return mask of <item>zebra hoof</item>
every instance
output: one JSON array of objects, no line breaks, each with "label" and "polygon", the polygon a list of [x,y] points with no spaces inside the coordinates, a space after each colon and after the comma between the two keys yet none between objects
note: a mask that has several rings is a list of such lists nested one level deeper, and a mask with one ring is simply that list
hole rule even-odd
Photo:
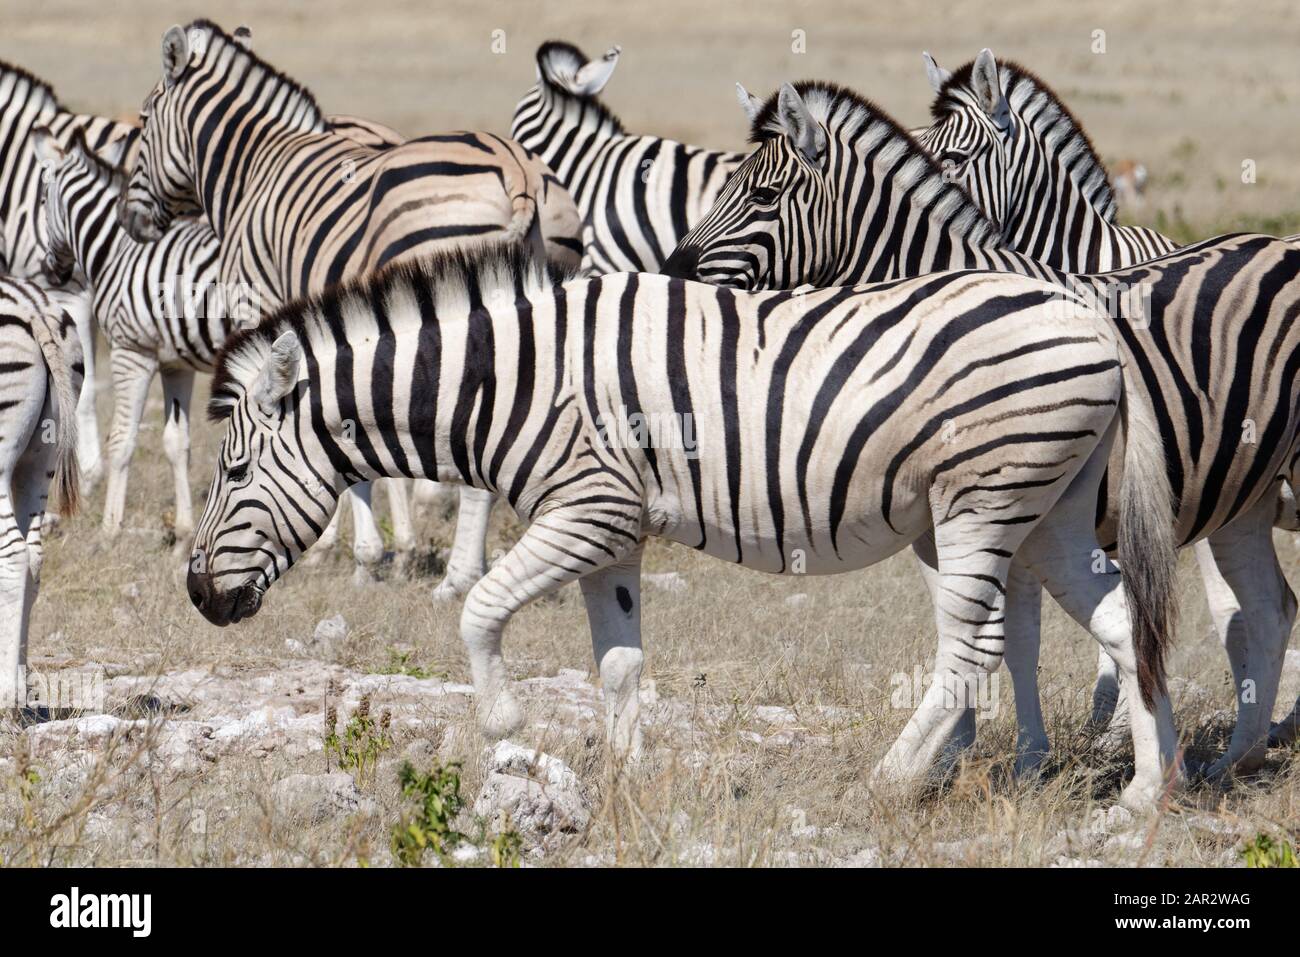
[{"label": "zebra hoof", "polygon": [[504,689],[495,695],[488,707],[480,706],[478,716],[480,730],[486,740],[497,741],[508,738],[522,727],[524,720],[524,713],[512,694]]},{"label": "zebra hoof", "polygon": [[431,600],[436,604],[444,604],[453,602],[458,600],[469,591],[473,583],[463,584],[448,576],[432,589]]},{"label": "zebra hoof", "polygon": [[379,580],[374,570],[371,566],[361,564],[357,564],[354,568],[351,583],[354,587],[364,587],[372,585],[378,582]]}]

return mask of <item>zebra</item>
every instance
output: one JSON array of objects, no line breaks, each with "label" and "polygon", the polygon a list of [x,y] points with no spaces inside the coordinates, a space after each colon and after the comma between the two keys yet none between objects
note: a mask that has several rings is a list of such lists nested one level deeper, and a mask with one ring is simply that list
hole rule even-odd
[{"label": "zebra", "polygon": [[[1176,537],[1181,546],[1209,536],[1221,571],[1234,582],[1249,575],[1250,540],[1269,538],[1279,477],[1295,464],[1299,410],[1300,327],[1290,319],[1300,306],[1300,250],[1275,238],[1247,234],[1206,240],[1138,266],[1096,275],[1067,274],[1006,247],[995,224],[901,127],[871,103],[834,83],[787,84],[765,102],[747,101],[757,148],[732,176],[717,202],[663,267],[669,275],[747,289],[883,281],[948,269],[993,268],[1054,280],[1107,307],[1125,354],[1126,379],[1132,392],[1156,412],[1177,506]],[[1040,764],[1048,746],[1036,686],[1037,628],[1029,626],[1008,659],[1016,692],[1019,766],[1025,771]],[[1250,666],[1256,698],[1242,703],[1229,748],[1209,773],[1224,773],[1263,741],[1280,677],[1283,644]],[[1115,460],[1098,510],[1100,540],[1110,547],[1118,515],[1113,489],[1123,465]],[[1031,618],[1039,589],[1031,576],[1017,576],[1008,618]],[[1257,442],[1242,443],[1241,422],[1257,423]],[[1276,621],[1288,610],[1278,594],[1267,607]],[[923,541],[919,557],[932,568],[934,560]],[[1242,582],[1242,588],[1268,589],[1270,583]],[[1203,344],[1224,344],[1212,358]]]},{"label": "zebra", "polygon": [[75,271],[91,291],[91,308],[109,344],[115,407],[108,445],[109,469],[102,528],[111,538],[121,530],[128,472],[143,409],[154,374],[161,373],[164,403],[163,447],[172,468],[175,499],[174,535],[185,553],[194,526],[189,481],[189,408],[196,371],[211,372],[217,352],[233,328],[232,312],[216,300],[218,241],[210,228],[199,219],[180,220],[155,243],[137,244],[126,236],[115,215],[125,176],[116,165],[126,143],[109,155],[95,154],[78,131],[65,151],[49,132],[39,128],[34,134],[36,150],[49,171],[43,181],[46,237],[45,274],[56,284],[68,283]]},{"label": "zebra", "polygon": [[[1110,178],[1081,124],[1045,82],[1025,68],[1010,61],[998,62],[987,48],[954,75],[941,69],[929,54],[924,54],[929,78],[936,96],[932,111],[935,123],[918,136],[918,142],[942,163],[1000,229],[1005,244],[1064,271],[1083,272],[1131,266],[1179,247],[1154,229],[1116,224],[1116,202]],[[1216,630],[1227,653],[1239,688],[1252,672],[1251,662],[1284,651],[1296,617],[1296,598],[1282,571],[1271,537],[1262,533],[1245,538],[1232,558],[1250,564],[1228,579],[1219,570],[1213,535],[1197,542],[1195,548]],[[1096,724],[1109,719],[1116,706],[1117,690],[1111,661],[1101,656],[1093,719]],[[1273,525],[1288,530],[1300,530],[1300,519],[1290,487],[1282,482]],[[1300,700],[1289,718],[1271,728],[1268,743],[1277,746],[1294,740],[1300,717]],[[1261,763],[1266,749],[1260,746],[1237,762],[1243,771]],[[1277,637],[1260,642],[1259,630],[1274,626],[1282,629]],[[998,123],[1000,118],[1015,131],[1010,137]]]},{"label": "zebra", "polygon": [[75,410],[83,373],[80,339],[73,319],[35,282],[0,277],[0,709],[21,708],[26,704],[25,677],[30,613],[37,596],[43,560],[42,523],[48,504],[65,517],[76,512],[79,480]]},{"label": "zebra", "polygon": [[[42,275],[43,241],[39,202],[40,164],[32,146],[31,133],[38,127],[49,128],[65,148],[74,131],[80,130],[93,149],[100,149],[132,132],[131,125],[99,116],[71,112],[62,106],[50,85],[22,68],[0,60],[0,178],[0,217],[6,264],[3,274],[47,285]],[[61,306],[74,318],[82,341],[85,386],[81,391],[76,413],[82,483],[86,488],[96,484],[103,472],[97,419],[95,413],[94,335],[88,294],[74,286],[53,293]]]},{"label": "zebra", "polygon": [[[163,77],[144,103],[142,144],[120,206],[127,233],[141,242],[156,238],[176,214],[199,206],[220,240],[219,270],[224,284],[255,289],[266,309],[368,270],[449,246],[501,237],[537,244],[558,267],[569,268],[579,259],[580,225],[575,205],[541,161],[514,142],[490,134],[459,132],[414,139],[383,149],[367,148],[331,131],[312,94],[207,20],[169,29],[162,42]],[[435,599],[461,595],[482,574],[491,499],[476,490],[463,492],[453,554]],[[369,485],[353,497],[357,579],[366,581],[384,549],[369,511]],[[405,508],[401,490],[390,487],[390,501]]]},{"label": "zebra", "polygon": [[744,159],[743,154],[710,150],[654,136],[628,134],[620,120],[598,99],[619,61],[621,50],[617,45],[592,62],[575,45],[551,40],[537,50],[537,83],[518,101],[510,136],[545,161],[574,199],[585,223],[582,274],[593,275],[624,271],[657,271],[680,239],[709,208],[729,173]]},{"label": "zebra", "polygon": [[[516,610],[570,581],[580,579],[606,699],[606,731],[614,756],[634,757],[640,747],[637,688],[641,669],[639,570],[644,539],[653,534],[766,573],[831,573],[872,565],[934,529],[942,587],[936,591],[942,676],[875,771],[882,780],[913,783],[931,767],[958,713],[945,692],[994,668],[1002,655],[1002,605],[1013,555],[1059,587],[1069,611],[1128,665],[1126,684],[1145,705],[1132,725],[1139,770],[1122,799],[1145,806],[1176,780],[1175,734],[1160,665],[1170,612],[1174,553],[1163,459],[1155,441],[1127,443],[1122,557],[1151,575],[1092,574],[1094,505],[1117,425],[1151,436],[1157,426],[1124,392],[1117,338],[1103,318],[1052,283],[992,272],[947,273],[880,285],[809,292],[748,294],[651,274],[620,274],[554,285],[533,250],[501,246],[458,250],[394,267],[290,304],[233,337],[219,358],[208,412],[226,425],[216,473],[196,534],[187,586],[192,603],[212,624],[227,625],[256,615],[266,592],[313,543],[349,483],[415,468],[424,477],[471,484],[503,496],[527,527],[519,542],[468,592],[461,615],[482,732],[505,737],[522,721],[501,658],[502,629]],[[659,422],[653,440],[637,428]]]}]

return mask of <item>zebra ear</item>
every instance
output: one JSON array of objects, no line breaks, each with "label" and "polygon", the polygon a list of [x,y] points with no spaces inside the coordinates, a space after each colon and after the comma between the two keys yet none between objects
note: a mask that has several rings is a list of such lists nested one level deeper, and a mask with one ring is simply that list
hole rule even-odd
[{"label": "zebra ear", "polygon": [[926,67],[926,74],[933,91],[937,94],[951,76],[951,72],[939,66],[934,58],[927,52],[922,52]]},{"label": "zebra ear", "polygon": [[601,92],[612,76],[621,54],[621,47],[615,44],[598,60],[588,62],[578,69],[570,83],[571,91],[580,96],[594,96]]},{"label": "zebra ear", "polygon": [[280,401],[292,391],[298,379],[298,372],[302,354],[301,344],[295,331],[287,331],[280,335],[272,345],[270,354],[253,387],[253,399],[265,413],[273,413]]},{"label": "zebra ear", "polygon": [[251,51],[252,47],[252,38],[251,29],[246,25],[239,25],[232,34],[231,37],[235,44],[239,46],[246,51]]},{"label": "zebra ear", "polygon": [[826,150],[827,140],[825,132],[810,112],[804,100],[791,84],[785,83],[781,87],[778,99],[777,119],[782,131],[792,143],[799,150],[810,160],[818,160]]},{"label": "zebra ear", "polygon": [[752,124],[760,113],[764,102],[749,93],[741,84],[737,82],[736,87],[737,99],[748,120]]},{"label": "zebra ear", "polygon": [[66,151],[47,126],[38,126],[31,131],[32,145],[39,162],[48,169],[53,169],[61,164],[66,155]]},{"label": "zebra ear", "polygon": [[187,34],[181,26],[175,24],[165,33],[162,43],[162,56],[163,78],[165,86],[170,87],[176,83],[187,67],[190,54]]},{"label": "zebra ear", "polygon": [[977,57],[972,68],[972,85],[978,104],[1000,129],[1007,130],[1011,127],[1010,109],[1003,92],[998,67],[991,50],[984,48]]}]

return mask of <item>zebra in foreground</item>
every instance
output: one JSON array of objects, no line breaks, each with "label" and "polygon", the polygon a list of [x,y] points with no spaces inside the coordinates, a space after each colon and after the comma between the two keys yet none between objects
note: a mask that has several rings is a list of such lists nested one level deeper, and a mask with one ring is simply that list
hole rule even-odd
[{"label": "zebra in foreground", "polygon": [[[578,262],[580,225],[576,207],[542,163],[516,143],[490,134],[462,132],[424,137],[382,149],[367,148],[332,130],[310,92],[260,59],[246,44],[204,20],[168,30],[162,42],[163,77],[145,103],[142,143],[121,208],[128,233],[138,240],[154,239],[178,213],[199,206],[221,242],[220,273],[224,285],[255,289],[265,309],[391,263],[453,246],[502,238],[534,245],[559,267],[569,268]],[[435,597],[462,594],[483,573],[491,498],[475,490],[462,494],[453,556]],[[357,577],[367,580],[384,549],[369,509],[368,484],[353,497]],[[390,498],[408,525],[402,488],[389,486]]]},{"label": "zebra in foreground", "polygon": [[34,282],[0,278],[0,709],[22,708],[26,701],[24,674],[27,654],[30,613],[37,595],[43,559],[42,524],[48,503],[64,517],[76,511],[79,478],[75,410],[83,374],[80,341],[73,319]]},{"label": "zebra in foreground", "polygon": [[[134,132],[132,125],[97,116],[75,113],[63,108],[50,85],[19,67],[0,61],[0,172],[0,241],[4,245],[7,275],[47,285],[42,275],[43,223],[38,199],[42,167],[33,147],[32,132],[40,126],[50,130],[62,147],[66,147],[75,131],[80,131],[92,148],[99,149]],[[102,472],[98,425],[95,413],[94,335],[88,295],[73,285],[66,290],[50,291],[76,323],[82,341],[85,381],[77,406],[79,454],[84,486],[94,486]]]},{"label": "zebra in foreground", "polygon": [[598,99],[619,61],[621,50],[616,46],[593,62],[574,45],[553,40],[542,45],[537,52],[537,82],[517,104],[510,136],[545,161],[574,199],[585,224],[582,269],[584,276],[627,271],[656,272],[683,236],[709,208],[728,176],[745,155],[705,149],[654,136],[628,134],[620,120]]},{"label": "zebra in foreground", "polygon": [[[752,295],[650,275],[622,274],[552,286],[543,265],[517,247],[458,252],[394,268],[285,307],[227,344],[214,377],[210,413],[227,422],[218,467],[197,531],[188,584],[191,600],[210,621],[223,626],[257,614],[267,589],[311,546],[349,483],[417,468],[423,477],[470,484],[503,496],[528,527],[518,543],[469,591],[461,617],[482,729],[491,739],[509,734],[523,718],[508,687],[500,649],[503,627],[519,607],[580,578],[607,703],[607,731],[616,755],[635,755],[639,743],[637,687],[641,670],[639,571],[644,538],[653,534],[765,572],[833,573],[872,565],[934,530],[938,555],[939,678],[876,771],[882,778],[912,783],[931,766],[961,712],[949,695],[998,665],[1003,652],[1003,604],[1013,555],[1044,576],[1076,618],[1126,664],[1126,684],[1145,705],[1132,723],[1138,770],[1123,799],[1148,805],[1176,775],[1174,732],[1161,669],[1174,561],[1165,477],[1152,422],[1124,393],[1116,338],[1103,319],[1050,283],[990,272],[951,273],[857,289]],[[1120,417],[1146,441],[1128,443],[1121,556],[1144,576],[1093,575],[1093,509]],[[638,423],[660,423],[653,442],[629,432]],[[346,437],[346,422],[359,413],[359,435]]]},{"label": "zebra in foreground", "polygon": [[[791,84],[752,110],[755,151],[733,175],[715,205],[664,266],[668,274],[752,290],[890,280],[954,268],[993,268],[1052,279],[1106,306],[1122,344],[1128,390],[1156,413],[1177,509],[1175,539],[1185,545],[1209,536],[1224,577],[1240,576],[1271,533],[1279,477],[1293,467],[1300,421],[1300,325],[1292,320],[1300,305],[1300,249],[1267,236],[1242,235],[1205,241],[1138,266],[1094,276],[1065,274],[1006,247],[996,228],[902,128],[860,96],[830,83]],[[1017,637],[1007,659],[1017,696],[1019,767],[1039,765],[1049,746],[1038,702],[1036,669],[1038,585],[1030,575],[1016,575],[1007,620],[1016,623]],[[1282,650],[1250,663],[1256,698],[1240,708],[1229,749],[1210,772],[1226,771],[1263,741],[1280,678]],[[1119,515],[1114,483],[1122,480],[1123,463],[1114,459],[1098,509],[1100,540],[1109,547]],[[1241,442],[1241,422],[1257,423],[1257,442]],[[1279,620],[1286,611],[1279,597],[1270,610]],[[933,569],[925,541],[918,556]],[[1212,356],[1205,343],[1223,344]]]},{"label": "zebra in foreground", "polygon": [[[1054,267],[1069,271],[1089,271],[1130,266],[1177,248],[1177,243],[1154,230],[1115,223],[1115,200],[1106,171],[1081,124],[1042,80],[1014,62],[997,62],[987,48],[953,75],[942,70],[927,53],[927,72],[937,95],[932,110],[935,122],[917,140],[942,163],[1000,229],[1006,244]],[[1246,683],[1260,662],[1284,655],[1296,616],[1297,600],[1283,573],[1270,535],[1227,529],[1220,535],[1239,537],[1228,555],[1213,535],[1196,543],[1196,553],[1216,630],[1227,653],[1243,709],[1256,705]],[[1118,691],[1112,661],[1101,655],[1093,721],[1102,724],[1115,709]],[[1300,517],[1291,488],[1283,481],[1272,525],[1289,530],[1300,529]],[[1289,717],[1270,729],[1268,744],[1279,745],[1294,741],[1300,721],[1299,700]],[[1262,763],[1266,752],[1263,741],[1237,763],[1245,770]],[[1271,705],[1253,721],[1262,728],[1271,720]],[[1220,562],[1236,562],[1241,567],[1225,574]]]}]

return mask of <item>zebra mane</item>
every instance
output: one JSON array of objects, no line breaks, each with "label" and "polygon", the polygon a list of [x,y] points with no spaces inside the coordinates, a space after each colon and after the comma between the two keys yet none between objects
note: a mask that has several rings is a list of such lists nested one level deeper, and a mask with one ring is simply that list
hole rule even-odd
[{"label": "zebra mane", "polygon": [[371,303],[399,303],[400,307],[385,310],[395,329],[408,325],[415,311],[408,307],[423,296],[432,304],[435,317],[442,304],[481,303],[504,292],[513,301],[573,277],[553,270],[542,255],[516,241],[499,241],[442,251],[425,258],[395,263],[377,271],[330,287],[323,292],[290,302],[263,317],[257,324],[234,333],[226,341],[216,358],[207,416],[214,422],[227,419],[238,400],[252,385],[269,356],[273,342],[286,331],[294,331],[302,341],[345,341],[349,334],[349,316],[364,315],[365,334],[374,335]]},{"label": "zebra mane", "polygon": [[[1019,122],[1026,122],[1051,155],[1055,155],[1080,189],[1086,201],[1108,221],[1115,221],[1116,204],[1108,172],[1083,126],[1050,87],[1034,73],[1013,61],[999,60],[999,74],[1008,103]],[[935,96],[930,112],[936,121],[943,120],[950,113],[971,105],[971,79],[974,63],[973,59],[954,72]],[[1026,119],[1030,106],[1037,106],[1032,119]]]},{"label": "zebra mane", "polygon": [[574,44],[560,40],[551,40],[543,43],[537,50],[536,57],[539,78],[538,83],[544,86],[553,95],[582,105],[596,114],[597,122],[609,122],[618,134],[624,134],[626,129],[620,118],[600,99],[599,95],[584,96],[559,86],[550,79],[547,64],[553,68],[557,65],[567,68],[573,73],[590,61],[587,55]]},{"label": "zebra mane", "polygon": [[29,100],[36,96],[47,100],[49,106],[59,111],[64,111],[64,107],[60,103],[51,85],[46,81],[40,78],[23,68],[12,64],[6,61],[0,60],[0,80],[11,77],[20,82],[24,82],[29,85],[31,92],[27,95]]},{"label": "zebra mane", "polygon": [[219,41],[230,49],[232,57],[237,61],[248,62],[271,77],[275,82],[284,86],[290,94],[306,104],[319,123],[328,125],[325,115],[314,95],[306,86],[271,65],[246,46],[238,42],[218,25],[203,17],[192,22],[184,28],[187,35],[196,30],[209,32],[211,41]]},{"label": "zebra mane", "polygon": [[[920,208],[929,207],[934,218],[951,219],[951,227],[977,244],[999,244],[999,232],[961,186],[947,179],[938,164],[907,130],[876,104],[850,89],[831,82],[806,80],[792,84],[812,114],[826,129],[830,137],[852,150],[856,145],[870,145],[876,164],[888,168],[888,174],[895,183],[895,192],[910,191],[912,203]],[[761,144],[783,133],[777,117],[779,91],[769,96],[751,122],[750,143]]]}]

